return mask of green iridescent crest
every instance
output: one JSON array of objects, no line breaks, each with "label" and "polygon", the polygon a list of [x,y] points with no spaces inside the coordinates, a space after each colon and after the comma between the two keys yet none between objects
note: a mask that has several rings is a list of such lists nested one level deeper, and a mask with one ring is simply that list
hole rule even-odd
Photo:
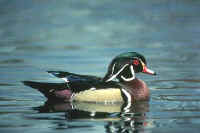
[{"label": "green iridescent crest", "polygon": [[146,61],[144,57],[144,56],[136,52],[125,52],[127,53],[123,53],[115,57],[117,58],[114,59],[125,58],[138,58],[142,60],[144,64],[145,63],[146,65]]}]

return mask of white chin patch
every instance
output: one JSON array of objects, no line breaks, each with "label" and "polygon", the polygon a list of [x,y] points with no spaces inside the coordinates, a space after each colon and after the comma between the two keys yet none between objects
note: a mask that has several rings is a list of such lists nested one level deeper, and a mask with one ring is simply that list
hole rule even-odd
[{"label": "white chin patch", "polygon": [[125,78],[122,74],[121,77],[124,81],[128,81],[127,82],[135,79],[135,73],[132,65],[131,64],[130,69],[132,77],[128,78]]},{"label": "white chin patch", "polygon": [[[119,71],[107,80],[105,81],[108,82],[112,80],[118,76],[124,69],[124,68],[128,66],[130,64],[125,64]],[[113,69],[114,71],[114,68]],[[113,72],[112,71],[112,73],[113,73]]]}]

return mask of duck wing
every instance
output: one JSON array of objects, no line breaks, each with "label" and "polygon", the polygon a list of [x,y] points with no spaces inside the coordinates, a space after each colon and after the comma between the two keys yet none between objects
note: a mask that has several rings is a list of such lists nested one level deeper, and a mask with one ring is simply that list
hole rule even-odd
[{"label": "duck wing", "polygon": [[111,88],[121,88],[119,84],[118,83],[113,81],[107,82],[103,82],[101,78],[93,76],[85,75],[81,75],[67,72],[55,71],[50,71],[48,72],[55,76],[62,79],[64,78],[65,82],[63,83],[47,83],[43,82],[27,81],[23,81],[24,85],[28,86],[35,89],[39,91],[46,97],[50,100],[70,100],[72,95],[72,94],[82,92],[88,90],[98,90],[102,89],[103,90]]},{"label": "duck wing", "polygon": [[68,72],[60,71],[46,71],[49,73],[54,76],[62,79],[66,82],[82,81],[92,81],[90,80],[95,81],[99,81],[102,79],[100,78],[95,76],[87,75],[82,75]]},{"label": "duck wing", "polygon": [[82,75],[68,72],[58,71],[49,71],[47,72],[55,76],[64,80],[67,84],[70,90],[74,93],[78,93],[82,91],[89,90],[99,89],[114,88],[120,88],[120,85],[116,82],[113,81],[107,82],[102,81],[102,78],[94,76],[88,75]]}]

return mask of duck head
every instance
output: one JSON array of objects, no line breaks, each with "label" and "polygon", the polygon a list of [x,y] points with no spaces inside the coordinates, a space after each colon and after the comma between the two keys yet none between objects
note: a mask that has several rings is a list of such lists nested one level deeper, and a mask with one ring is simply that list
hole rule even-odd
[{"label": "duck head", "polygon": [[147,65],[146,60],[143,55],[140,54],[136,52],[126,52],[128,53],[123,53],[115,57],[110,64],[108,68],[108,69],[107,73],[103,79],[104,82],[108,82],[116,78],[117,79],[121,82],[126,82],[131,81],[135,79],[135,73],[137,73],[141,72],[146,74],[155,75],[157,74],[153,71],[147,68]]}]

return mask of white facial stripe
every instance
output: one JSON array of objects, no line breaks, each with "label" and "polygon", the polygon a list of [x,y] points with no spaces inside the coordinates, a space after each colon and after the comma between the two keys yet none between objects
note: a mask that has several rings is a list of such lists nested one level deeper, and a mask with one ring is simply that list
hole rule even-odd
[{"label": "white facial stripe", "polygon": [[130,64],[125,64],[117,73],[107,80],[105,81],[108,82],[112,80],[117,77],[118,74],[122,72],[125,67],[129,65]]},{"label": "white facial stripe", "polygon": [[135,73],[132,65],[131,64],[130,68],[132,76],[131,78],[125,78],[122,74],[121,77],[124,81],[130,81],[135,79]]},{"label": "white facial stripe", "polygon": [[112,73],[110,74],[113,74],[115,65],[115,63],[112,68]]}]

